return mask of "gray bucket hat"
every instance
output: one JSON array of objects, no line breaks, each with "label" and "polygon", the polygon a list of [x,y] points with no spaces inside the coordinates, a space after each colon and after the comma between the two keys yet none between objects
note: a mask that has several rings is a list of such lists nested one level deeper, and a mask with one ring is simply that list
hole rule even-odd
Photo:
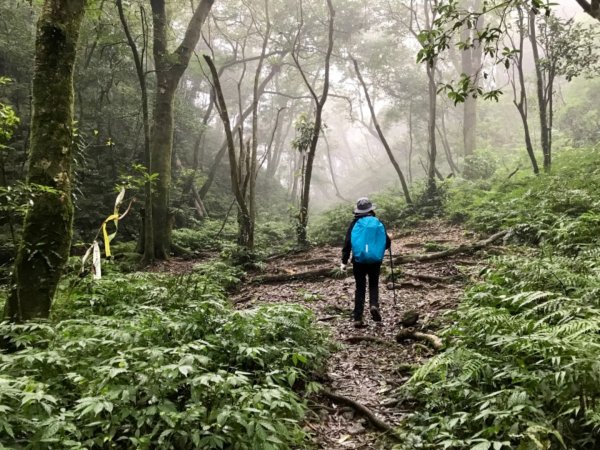
[{"label": "gray bucket hat", "polygon": [[376,207],[367,197],[363,197],[358,199],[354,211],[355,214],[364,214],[373,211]]}]

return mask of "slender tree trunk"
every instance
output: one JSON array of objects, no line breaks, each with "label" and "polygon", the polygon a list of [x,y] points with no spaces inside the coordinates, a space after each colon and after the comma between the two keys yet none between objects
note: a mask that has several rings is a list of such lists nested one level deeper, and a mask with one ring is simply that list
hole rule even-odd
[{"label": "slender tree trunk", "polygon": [[409,106],[409,142],[408,163],[408,167],[409,183],[413,183],[412,168],[412,160],[414,143],[413,142],[413,103],[411,98]]},{"label": "slender tree trunk", "polygon": [[[147,49],[144,47],[141,55],[130,31],[123,9],[122,0],[116,2],[121,23],[134,59],[138,81],[140,88],[144,137],[144,157],[147,170],[152,166],[150,139],[150,125],[147,87],[144,66],[143,55]],[[152,186],[150,181],[145,182],[145,193],[142,249],[143,253],[142,262],[143,265],[153,264],[155,255],[152,206]],[[146,46],[146,38],[142,41]]]},{"label": "slender tree trunk", "polygon": [[[317,147],[322,125],[322,112],[327,100],[329,89],[330,61],[333,48],[334,23],[335,11],[331,0],[327,0],[327,4],[329,13],[328,30],[328,46],[326,52],[324,67],[324,77],[322,94],[319,98],[302,70],[294,48],[292,55],[304,81],[312,96],[315,102],[315,118],[312,137],[307,153],[303,173],[303,179],[298,218],[298,226],[297,230],[298,244],[304,246],[308,246],[307,233],[310,191],[313,166]],[[299,29],[301,29],[302,22]]]},{"label": "slender tree trunk", "polygon": [[324,139],[326,145],[328,166],[330,170],[331,180],[337,197],[343,201],[348,202],[348,200],[342,196],[341,192],[340,192],[336,181],[334,168],[332,159],[331,154],[329,142],[325,134]]},{"label": "slender tree trunk", "polygon": [[436,60],[432,63],[427,65],[428,84],[429,112],[428,124],[429,146],[428,154],[429,157],[427,175],[427,191],[430,196],[434,194],[436,190],[436,178],[435,167],[437,154],[436,139],[436,120],[437,98],[437,91],[435,81],[435,68]]},{"label": "slender tree trunk", "polygon": [[73,206],[71,197],[72,181],[72,136],[74,93],[73,88],[73,74],[76,57],[78,36],[85,9],[85,0],[46,0],[38,21],[33,84],[33,111],[31,123],[31,144],[29,158],[28,184],[44,186],[44,190],[37,195],[25,218],[21,245],[18,250],[14,268],[14,279],[9,298],[5,306],[4,317],[13,321],[20,321],[48,317],[52,300],[64,266],[68,258],[72,234]]},{"label": "slender tree trunk", "polygon": [[203,56],[209,67],[213,81],[219,114],[223,123],[227,144],[230,166],[230,175],[232,187],[232,191],[236,200],[238,208],[238,222],[239,226],[238,243],[247,247],[248,242],[248,232],[251,231],[251,218],[244,192],[245,188],[241,170],[244,165],[244,148],[243,141],[240,139],[240,156],[239,162],[236,156],[235,143],[227,108],[217,71],[210,57],[206,55]]},{"label": "slender tree trunk", "polygon": [[268,154],[265,177],[268,179],[273,180],[278,169],[283,151],[283,145],[291,128],[292,121],[288,120],[286,125],[278,126],[275,131],[274,139],[271,152]]},{"label": "slender tree trunk", "polygon": [[[199,190],[200,199],[204,200],[212,185],[216,176],[218,168],[222,159],[227,152],[228,149],[227,144],[227,139],[225,139],[215,157],[210,169],[206,180]],[[262,95],[266,87],[275,75],[281,71],[281,64],[273,64],[269,73],[262,81],[259,87],[259,95]],[[233,129],[238,129],[252,112],[252,104],[243,111],[233,127]],[[283,52],[282,59],[287,53],[288,52]],[[219,72],[217,72],[218,77]]]},{"label": "slender tree trunk", "polygon": [[[529,38],[531,43],[536,75],[536,81],[538,105],[539,112],[541,141],[543,157],[543,166],[545,172],[549,172],[551,168],[551,155],[547,96],[545,92],[545,79],[541,64],[537,39],[537,34],[534,11],[529,11]],[[552,95],[549,91],[548,95]]]},{"label": "slender tree trunk", "polygon": [[448,140],[448,136],[447,129],[445,123],[445,113],[442,112],[441,117],[441,130],[438,126],[438,133],[441,137],[442,143],[446,156],[448,164],[453,175],[455,175],[460,172],[453,158],[452,151],[450,144]]},{"label": "slender tree trunk", "polygon": [[513,101],[519,112],[523,125],[526,150],[530,160],[534,174],[538,175],[539,169],[532,143],[531,138],[528,121],[528,109],[527,94],[525,86],[525,79],[523,67],[523,63],[524,35],[525,31],[524,14],[522,8],[518,6],[517,10],[518,14],[519,40],[518,56],[515,62],[519,83],[519,98],[517,101],[517,90],[514,80],[512,81],[514,98]]},{"label": "slender tree trunk", "polygon": [[365,96],[371,115],[372,120],[378,136],[385,149],[388,156],[399,178],[407,205],[413,204],[410,194],[409,189],[402,171],[392,152],[390,147],[382,131],[377,119],[366,85],[359,69],[357,61],[353,58],[352,59],[356,73],[360,83],[362,85]]},{"label": "slender tree trunk", "polygon": [[257,150],[258,148],[258,106],[262,92],[260,90],[259,81],[265,58],[266,50],[271,31],[271,24],[269,14],[269,0],[264,0],[265,7],[266,27],[262,44],[261,53],[257,66],[254,79],[253,91],[252,114],[252,145],[250,155],[250,160],[248,178],[249,182],[248,197],[249,219],[248,240],[247,238],[246,248],[251,251],[254,249],[254,232],[256,220],[256,180],[258,172],[257,166],[258,162]]}]

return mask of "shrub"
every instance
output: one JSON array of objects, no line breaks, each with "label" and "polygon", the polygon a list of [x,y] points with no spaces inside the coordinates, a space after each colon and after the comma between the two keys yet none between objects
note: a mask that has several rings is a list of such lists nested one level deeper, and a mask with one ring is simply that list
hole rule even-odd
[{"label": "shrub", "polygon": [[464,168],[462,174],[463,177],[468,180],[485,180],[491,178],[496,171],[497,166],[493,157],[490,153],[469,155],[465,157]]},{"label": "shrub", "polygon": [[600,410],[597,399],[600,395],[600,335],[600,284],[598,276],[600,265],[597,230],[600,222],[596,199],[600,190],[598,152],[568,149],[557,155],[554,172],[536,177],[522,176],[509,180],[496,179],[483,184],[460,180],[450,182],[447,209],[453,218],[459,217],[476,230],[489,232],[511,227],[511,241],[527,246],[518,248],[518,255],[493,259],[482,273],[483,280],[469,289],[458,310],[452,315],[453,325],[443,332],[448,348],[421,367],[399,393],[403,401],[411,404],[413,411],[408,414],[401,428],[403,442],[399,449],[549,449],[574,448],[584,450],[597,448],[597,430],[600,425]]},{"label": "shrub", "polygon": [[451,347],[421,367],[402,391],[403,398],[415,404],[414,412],[410,413],[403,427],[406,444],[399,448],[481,448],[552,449],[565,448],[596,449],[595,428],[600,424],[596,399],[600,394],[600,339],[596,331],[600,325],[599,283],[596,274],[600,264],[600,253],[596,252],[585,263],[566,257],[533,259],[529,257],[513,257],[496,259],[484,282],[471,288],[455,315],[455,324],[445,332],[445,337],[452,342]]},{"label": "shrub", "polygon": [[150,274],[123,275],[93,283],[84,281],[63,289],[54,313],[55,321],[23,324],[0,323],[0,335],[11,339],[18,351],[0,354],[0,441],[6,448],[151,448],[155,449],[218,448],[252,448],[281,449],[300,444],[305,436],[299,424],[307,407],[299,392],[314,390],[307,375],[319,368],[327,352],[325,335],[308,310],[298,306],[281,305],[267,306],[245,311],[233,311],[224,297],[225,288],[240,275],[222,265],[209,267],[199,267],[196,273],[178,277]]}]

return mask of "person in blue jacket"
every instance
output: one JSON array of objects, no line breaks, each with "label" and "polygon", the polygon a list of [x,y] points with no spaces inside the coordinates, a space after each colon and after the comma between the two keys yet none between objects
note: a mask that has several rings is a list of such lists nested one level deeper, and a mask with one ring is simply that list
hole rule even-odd
[{"label": "person in blue jacket", "polygon": [[[361,218],[371,216],[376,216],[374,211],[376,207],[367,197],[358,199],[354,212],[354,217],[348,228],[342,250],[342,263],[340,267],[342,271],[346,270],[348,262],[352,253],[353,274],[356,286],[355,293],[355,305],[353,313],[354,325],[356,328],[364,327],[363,316],[366,293],[367,276],[369,285],[369,293],[370,313],[373,321],[380,324],[382,320],[381,314],[379,308],[379,278],[382,261],[367,263],[357,262],[352,247],[352,232],[356,224]],[[385,234],[385,250],[389,249],[391,245],[391,239],[383,227]]]}]

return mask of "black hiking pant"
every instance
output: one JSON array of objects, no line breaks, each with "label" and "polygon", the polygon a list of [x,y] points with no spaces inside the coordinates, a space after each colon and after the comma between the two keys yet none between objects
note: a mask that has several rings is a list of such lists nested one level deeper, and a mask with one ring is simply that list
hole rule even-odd
[{"label": "black hiking pant", "polygon": [[362,320],[364,309],[366,290],[367,278],[368,276],[369,290],[369,299],[370,305],[379,308],[379,278],[381,266],[381,263],[375,263],[371,264],[359,263],[353,262],[353,274],[356,282],[355,299],[355,306],[353,316],[356,321]]}]

